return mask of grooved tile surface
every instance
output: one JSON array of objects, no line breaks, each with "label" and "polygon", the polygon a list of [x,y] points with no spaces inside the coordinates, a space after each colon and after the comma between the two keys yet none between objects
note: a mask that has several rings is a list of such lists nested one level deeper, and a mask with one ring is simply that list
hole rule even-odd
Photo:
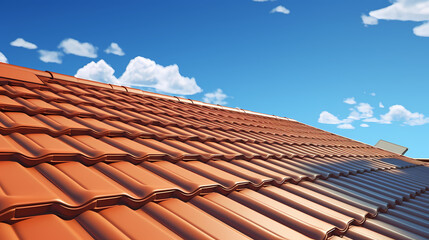
[{"label": "grooved tile surface", "polygon": [[429,188],[429,169],[418,161],[305,125],[294,120],[146,92],[140,90],[89,81],[55,73],[48,73],[0,63],[0,239],[329,239],[429,239],[429,198],[426,192]]}]

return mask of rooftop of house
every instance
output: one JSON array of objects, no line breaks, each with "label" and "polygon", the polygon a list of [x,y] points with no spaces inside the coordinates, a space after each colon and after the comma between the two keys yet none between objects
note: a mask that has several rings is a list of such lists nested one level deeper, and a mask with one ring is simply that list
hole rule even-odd
[{"label": "rooftop of house", "polygon": [[46,71],[41,71],[0,63],[0,239],[128,239],[191,239],[247,239],[305,239],[350,238],[355,239],[400,238],[429,239],[429,193],[428,168],[418,161],[306,125],[291,119],[204,103],[198,101],[152,93],[132,88],[91,81]]}]

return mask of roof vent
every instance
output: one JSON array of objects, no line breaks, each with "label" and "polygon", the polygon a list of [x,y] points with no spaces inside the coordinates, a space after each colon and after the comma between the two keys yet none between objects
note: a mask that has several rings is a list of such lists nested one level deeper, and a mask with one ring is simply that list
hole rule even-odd
[{"label": "roof vent", "polygon": [[404,155],[408,150],[408,148],[403,146],[398,145],[387,141],[381,140],[379,140],[375,145],[375,147],[381,148],[381,149],[392,152],[397,154]]}]

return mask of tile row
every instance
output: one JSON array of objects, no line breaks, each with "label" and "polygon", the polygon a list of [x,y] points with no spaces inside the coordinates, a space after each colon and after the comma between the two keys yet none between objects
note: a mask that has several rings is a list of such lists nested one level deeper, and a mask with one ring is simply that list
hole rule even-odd
[{"label": "tile row", "polygon": [[270,144],[266,143],[218,142],[180,141],[172,139],[159,140],[148,138],[104,137],[97,138],[86,135],[78,135],[74,136],[64,135],[53,137],[48,134],[40,133],[30,133],[26,134],[12,133],[8,135],[0,135],[0,159],[18,161],[28,166],[32,166],[44,162],[80,161],[88,165],[103,161],[127,160],[136,163],[148,160],[154,161],[163,159],[168,161],[191,160],[205,161],[215,159],[231,160],[236,159],[266,159],[273,158],[277,159],[290,158],[341,158],[388,158],[397,156],[377,148],[360,148],[294,145]]},{"label": "tile row", "polygon": [[[123,161],[108,164],[101,162],[89,167],[77,162],[72,162],[55,164],[43,163],[31,168],[27,168],[14,161],[0,161],[0,220],[18,219],[28,216],[52,211],[64,217],[75,216],[83,211],[118,204],[124,204],[134,208],[156,199],[175,197],[185,200],[206,192],[217,192],[225,194],[240,189],[258,189],[266,185],[281,186],[294,186],[298,183],[306,188],[315,190],[328,189],[352,196],[363,204],[366,211],[376,214],[378,208],[386,209],[427,189],[424,176],[429,173],[428,168],[421,166],[402,168],[380,161],[347,160],[349,161],[318,162],[275,160],[255,160],[248,161],[243,160],[223,161],[209,161],[205,163],[197,161],[181,161],[175,164],[166,161],[146,162],[136,165]],[[335,198],[338,194],[330,194]],[[344,202],[351,201],[347,197]]]},{"label": "tile row", "polygon": [[217,109],[207,112],[207,107],[203,108],[193,105],[186,104],[175,101],[167,101],[164,99],[156,98],[156,99],[139,94],[128,94],[122,91],[116,91],[112,90],[108,91],[105,89],[85,86],[85,88],[79,85],[68,84],[65,82],[60,83],[47,83],[46,86],[39,86],[36,88],[30,88],[24,84],[21,86],[6,85],[0,86],[0,93],[14,98],[18,97],[29,98],[40,98],[47,101],[66,102],[72,101],[77,104],[81,103],[94,104],[98,107],[112,106],[117,106],[121,109],[132,109],[136,106],[127,104],[117,104],[118,102],[135,103],[143,102],[147,105],[149,110],[159,113],[159,111],[150,107],[151,106],[172,108],[172,107],[182,113],[180,109],[186,110],[185,113],[189,112],[197,112],[201,114],[209,114],[215,116],[227,115],[228,118],[257,122],[258,120],[263,123],[268,122],[273,122],[274,118],[269,118],[253,115],[247,116],[241,113],[236,113],[229,111],[224,111]]},{"label": "tile row", "polygon": [[268,133],[261,133],[241,131],[223,131],[216,129],[196,129],[192,127],[183,127],[171,126],[161,127],[157,125],[142,124],[139,122],[130,122],[126,123],[116,120],[110,120],[108,119],[100,120],[93,118],[76,117],[70,118],[60,115],[47,115],[39,114],[32,116],[22,112],[4,112],[0,111],[0,133],[4,135],[12,133],[46,133],[54,137],[64,135],[90,135],[99,138],[105,136],[120,136],[127,137],[132,139],[137,137],[162,139],[195,140],[203,142],[208,141],[215,141],[263,143],[275,144],[298,145],[328,146],[371,148],[370,146],[356,143],[348,140],[339,141],[315,139],[299,137],[293,137]]},{"label": "tile row", "polygon": [[[215,192],[194,196],[187,200],[171,198],[154,202],[152,201],[136,208],[122,205],[108,206],[101,206],[99,211],[87,210],[72,218],[63,219],[57,215],[50,213],[12,222],[12,224],[0,223],[0,238],[11,239],[22,239],[30,236],[46,239],[94,239],[111,238],[116,239],[236,239],[326,239],[331,236],[343,235],[357,239],[362,239],[380,236],[395,238],[404,238],[421,239],[428,238],[429,227],[426,219],[429,196],[422,189],[416,193],[413,188],[405,187],[413,180],[421,181],[427,172],[422,173],[398,171],[381,173],[385,175],[366,176],[362,174],[353,177],[352,183],[342,187],[326,180],[296,184],[285,184],[279,187],[267,186],[256,190],[244,189],[223,194]],[[388,182],[391,178],[398,178],[402,184],[397,186],[387,183],[382,184],[380,190],[368,189],[360,189],[360,199],[353,195],[361,182],[381,179],[387,176]],[[387,198],[386,193],[397,194],[399,200],[407,196],[391,209],[382,209],[373,202]],[[374,199],[373,194],[378,195],[380,199]],[[330,186],[322,183],[327,181]],[[343,180],[351,177],[342,177]]]},{"label": "tile row", "polygon": [[336,237],[330,238],[338,240],[346,238],[347,239],[409,239],[418,240],[429,239],[429,194],[425,193],[409,201],[405,202],[386,212],[380,214],[374,218],[365,220],[365,223],[359,226],[353,226],[344,234],[340,237]]},{"label": "tile row", "polygon": [[306,138],[318,138],[314,136],[317,136],[321,139],[335,141],[341,140],[337,137],[329,135],[306,133],[301,133],[290,130],[294,128],[282,129],[272,129],[267,127],[245,126],[239,126],[232,123],[222,123],[213,121],[210,119],[188,118],[182,115],[178,116],[172,116],[164,114],[156,114],[145,112],[140,112],[128,110],[118,110],[106,107],[100,108],[88,105],[74,105],[71,103],[48,103],[38,99],[12,99],[4,95],[0,95],[0,109],[4,112],[2,120],[9,124],[15,122],[9,118],[16,119],[13,115],[17,112],[21,114],[25,114],[29,117],[36,115],[59,115],[65,118],[92,118],[101,121],[106,120],[119,121],[125,124],[132,123],[138,123],[144,125],[156,125],[164,127],[173,126],[184,128],[202,129],[233,131],[255,132],[267,133]]},{"label": "tile row", "polygon": [[[82,96],[89,99],[83,99],[70,93],[68,95],[53,99],[53,95],[57,96],[63,94],[51,92],[48,94],[39,90],[32,90],[22,87],[4,85],[3,88],[14,89],[8,91],[4,90],[0,100],[0,108],[6,110],[25,111],[32,115],[40,113],[49,114],[61,114],[69,117],[78,116],[96,117],[100,119],[120,119],[124,121],[135,121],[139,119],[144,122],[160,122],[163,124],[177,124],[186,125],[190,124],[205,127],[230,129],[256,127],[262,130],[266,129],[286,131],[293,135],[304,136],[313,136],[318,134],[330,138],[335,137],[335,135],[295,122],[282,120],[270,119],[270,122],[262,122],[261,125],[249,124],[253,116],[242,116],[240,121],[235,121],[234,115],[228,111],[223,111],[223,115],[210,114],[210,108],[206,107],[194,106],[190,104],[182,111],[183,106],[171,108],[171,105],[185,105],[171,101],[166,104],[162,105],[163,100],[159,99],[148,101],[149,97],[139,97],[130,103],[110,100],[100,100],[101,96]],[[188,107],[192,108],[197,107],[199,111],[193,111]],[[251,115],[242,113],[241,115]]]},{"label": "tile row", "polygon": [[[70,115],[81,115],[98,114],[97,117],[108,117],[110,112],[116,110],[124,111],[145,112],[156,114],[164,113],[173,117],[182,116],[189,118],[203,119],[218,122],[229,122],[241,125],[249,125],[249,122],[242,121],[234,121],[234,118],[226,118],[214,115],[207,117],[208,114],[199,112],[197,114],[192,111],[184,111],[179,108],[169,109],[158,102],[150,101],[145,98],[140,97],[138,100],[130,101],[113,100],[109,97],[102,94],[98,91],[87,96],[79,96],[69,93],[55,93],[48,90],[42,91],[37,89],[33,91],[23,87],[19,87],[21,94],[17,93],[11,94],[11,91],[0,91],[3,94],[2,101],[6,103],[6,107],[24,108],[29,112],[58,112],[62,111]],[[107,111],[93,112],[94,107],[99,108],[107,109]],[[3,89],[8,88],[10,90],[13,86],[4,85]],[[83,107],[73,107],[80,104]],[[175,104],[173,101],[169,105]],[[32,94],[27,93],[32,92]]]}]

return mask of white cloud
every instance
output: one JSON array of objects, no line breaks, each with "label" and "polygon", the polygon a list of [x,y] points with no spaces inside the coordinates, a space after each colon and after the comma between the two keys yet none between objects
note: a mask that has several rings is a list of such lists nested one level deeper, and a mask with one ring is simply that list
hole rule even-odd
[{"label": "white cloud", "polygon": [[374,117],[370,117],[372,118],[368,118],[361,120],[364,122],[369,122],[378,123],[382,123],[381,120],[378,119]]},{"label": "white cloud", "polygon": [[118,80],[114,75],[115,70],[103,60],[101,60],[96,63],[93,61],[89,63],[83,67],[78,70],[75,76],[80,78],[93,80],[103,82],[112,83],[116,83]]},{"label": "white cloud", "polygon": [[17,47],[21,47],[29,49],[37,49],[37,45],[34,44],[30,42],[25,41],[23,38],[17,38],[17,39],[11,42],[10,45]]},{"label": "white cloud", "polygon": [[350,109],[351,111],[349,115],[348,118],[349,119],[353,121],[356,120],[360,120],[361,118],[361,114],[353,108]]},{"label": "white cloud", "polygon": [[425,37],[429,37],[429,22],[425,22],[425,23],[414,28],[413,29],[413,33],[417,36]]},{"label": "white cloud", "polygon": [[353,97],[349,98],[346,98],[344,101],[344,103],[349,104],[351,105],[356,104],[355,98]]},{"label": "white cloud", "polygon": [[120,56],[126,55],[125,54],[122,49],[121,49],[117,43],[112,42],[109,47],[104,51],[109,54],[114,54]]},{"label": "white cloud", "polygon": [[356,108],[360,113],[360,118],[369,118],[373,116],[373,108],[370,104],[366,103],[360,103]]},{"label": "white cloud", "polygon": [[179,68],[176,64],[167,66],[162,66],[151,60],[143,57],[138,56],[130,61],[124,73],[118,78],[115,77],[113,68],[109,66],[103,59],[96,63],[92,62],[78,70],[75,76],[81,78],[86,78],[97,81],[111,83],[118,85],[128,86],[153,88],[159,91],[168,93],[186,95],[191,95],[201,92],[202,90],[197,84],[194,78],[190,78],[182,76],[179,71]]},{"label": "white cloud", "polygon": [[373,92],[369,94],[372,96],[376,96],[376,93]]},{"label": "white cloud", "polygon": [[291,11],[287,9],[283,6],[280,5],[276,7],[269,12],[272,13],[276,13],[289,14],[290,12]]},{"label": "white cloud", "polygon": [[[366,103],[360,103],[349,109],[350,113],[346,119],[340,119],[334,115],[326,111],[321,112],[318,121],[319,123],[330,124],[336,124],[338,128],[345,129],[355,129],[351,124],[356,121],[361,121],[360,127],[369,127],[368,123],[391,124],[395,121],[406,125],[413,126],[429,124],[429,117],[427,117],[423,114],[418,112],[412,112],[408,110],[402,105],[394,105],[390,107],[388,112],[379,116],[378,118],[374,117],[374,113],[373,108],[370,104]],[[384,105],[379,101],[379,108],[383,109]]]},{"label": "white cloud", "polygon": [[389,20],[414,21],[425,21],[429,20],[429,1],[425,0],[393,0],[391,5],[387,7],[370,12],[369,15],[378,19]]},{"label": "white cloud", "polygon": [[338,125],[337,128],[342,129],[355,129],[354,126],[350,125],[352,124],[346,123],[344,124]]},{"label": "white cloud", "polygon": [[413,113],[406,109],[404,106],[400,105],[394,105],[390,107],[389,108],[389,112],[385,114],[380,116],[380,123],[384,123],[389,124],[393,121],[399,121],[403,122],[403,123],[411,126],[422,125],[428,123],[429,123],[429,117],[425,117],[423,114],[416,112]]},{"label": "white cloud", "polygon": [[195,79],[182,76],[179,71],[179,67],[176,64],[167,66],[160,65],[149,59],[142,57],[136,57],[130,61],[123,75],[119,78],[120,84],[125,85],[143,87],[150,87],[164,92],[176,94],[190,95],[203,91],[196,83]]},{"label": "white cloud", "polygon": [[[337,128],[346,129],[354,129],[354,127],[350,124],[352,123],[359,120],[363,119],[364,122],[367,119],[372,119],[373,113],[373,108],[370,104],[366,103],[360,103],[354,107],[349,109],[350,113],[348,117],[344,119],[340,120],[339,118],[328,112],[327,111],[323,111],[320,115],[318,121],[319,123],[330,124],[338,124]],[[354,101],[354,99],[353,98],[349,98],[345,100],[350,100],[350,102]],[[380,121],[377,118],[376,121]],[[353,103],[356,104],[356,102]]]},{"label": "white cloud", "polygon": [[390,107],[389,106],[389,111],[385,114],[384,115],[380,115],[380,118],[378,119],[374,117],[373,118],[369,118],[362,120],[365,122],[371,122],[383,124],[390,124],[394,121],[402,122],[404,124],[412,126],[421,125],[429,123],[429,117],[425,117],[424,114],[423,114],[416,112],[413,113],[405,108],[404,106],[400,105],[394,105]]},{"label": "white cloud", "polygon": [[377,25],[378,23],[378,19],[374,17],[365,15],[363,15],[365,14],[361,15],[362,22],[363,22],[365,26],[372,25]]},{"label": "white cloud", "polygon": [[61,52],[55,51],[39,50],[40,57],[39,59],[44,62],[47,63],[56,63],[61,64],[62,62],[62,58],[63,54]]},{"label": "white cloud", "polygon": [[7,63],[8,63],[8,61],[5,55],[1,52],[0,53],[0,62]]},{"label": "white cloud", "polygon": [[424,22],[423,24],[414,28],[413,31],[415,35],[420,36],[429,37],[429,0],[391,0],[391,5],[384,8],[372,11],[369,14],[370,16],[379,20],[392,20],[407,21]]},{"label": "white cloud", "polygon": [[319,123],[330,124],[340,124],[344,122],[340,120],[337,117],[330,113],[326,111],[322,111],[320,114],[318,121]]},{"label": "white cloud", "polygon": [[217,104],[221,105],[225,105],[227,102],[224,100],[228,97],[227,96],[221,89],[217,89],[215,92],[207,93],[204,96],[203,101],[209,103]]},{"label": "white cloud", "polygon": [[91,44],[86,42],[82,43],[74,39],[70,38],[66,39],[65,39],[59,44],[58,48],[62,49],[66,54],[73,54],[79,56],[91,58],[96,58],[97,56],[97,48]]},{"label": "white cloud", "polygon": [[351,121],[363,119],[370,118],[373,116],[373,108],[370,104],[366,103],[360,103],[354,108],[350,108],[351,111],[349,117],[348,115],[348,119],[353,120]]}]

